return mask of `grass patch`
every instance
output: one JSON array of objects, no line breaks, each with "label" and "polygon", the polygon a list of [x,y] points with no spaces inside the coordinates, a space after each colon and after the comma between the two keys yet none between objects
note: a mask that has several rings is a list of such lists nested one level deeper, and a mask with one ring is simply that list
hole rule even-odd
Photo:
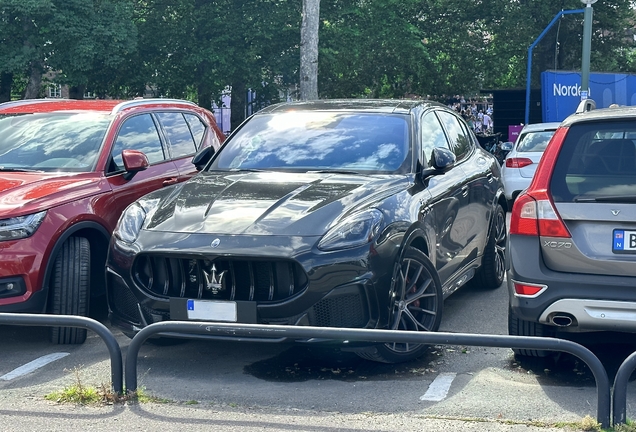
[{"label": "grass patch", "polygon": [[[156,397],[148,394],[144,388],[138,388],[136,392],[126,392],[122,395],[113,392],[111,384],[102,384],[97,387],[84,384],[81,375],[82,367],[75,367],[71,372],[74,374],[74,382],[69,386],[44,396],[46,400],[53,401],[59,403],[70,403],[84,405],[108,405],[118,403],[124,403],[130,401],[135,401],[141,403],[170,403],[174,401],[168,399]],[[187,404],[194,404],[199,403],[196,401],[188,401]]]}]

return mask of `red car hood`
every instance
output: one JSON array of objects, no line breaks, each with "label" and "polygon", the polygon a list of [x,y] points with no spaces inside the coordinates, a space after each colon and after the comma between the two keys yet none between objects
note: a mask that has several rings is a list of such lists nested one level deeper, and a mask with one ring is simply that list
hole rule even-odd
[{"label": "red car hood", "polygon": [[103,192],[110,189],[102,176],[97,173],[20,173],[2,172],[0,178],[0,219],[38,212],[59,205]]}]

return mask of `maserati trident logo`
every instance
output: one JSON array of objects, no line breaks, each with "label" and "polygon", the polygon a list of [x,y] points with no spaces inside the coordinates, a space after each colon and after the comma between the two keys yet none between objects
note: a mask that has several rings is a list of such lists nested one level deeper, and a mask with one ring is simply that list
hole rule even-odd
[{"label": "maserati trident logo", "polygon": [[208,273],[204,268],[203,272],[206,282],[206,289],[211,292],[215,295],[224,289],[223,286],[223,279],[227,271],[220,272],[217,277],[217,271],[214,263],[212,266],[211,273]]},{"label": "maserati trident logo", "polygon": [[617,216],[620,212],[620,210],[611,210],[611,213],[615,216]]}]

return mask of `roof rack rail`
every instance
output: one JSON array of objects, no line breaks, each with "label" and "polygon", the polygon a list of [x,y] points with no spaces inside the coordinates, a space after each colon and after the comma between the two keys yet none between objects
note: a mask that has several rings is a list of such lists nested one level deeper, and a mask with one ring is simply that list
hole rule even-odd
[{"label": "roof rack rail", "polygon": [[150,103],[181,103],[190,105],[197,106],[196,104],[190,101],[180,99],[158,98],[149,98],[145,99],[141,98],[137,99],[125,101],[118,104],[112,109],[111,114],[114,114],[120,112],[124,109],[147,104]]},{"label": "roof rack rail", "polygon": [[20,106],[24,105],[28,105],[42,103],[53,102],[66,101],[71,100],[66,98],[45,98],[41,99],[25,99],[5,102],[0,104],[0,108],[8,108]]},{"label": "roof rack rail", "polygon": [[590,111],[596,109],[596,104],[594,100],[590,99],[585,99],[580,102],[575,112],[576,113],[578,114]]}]

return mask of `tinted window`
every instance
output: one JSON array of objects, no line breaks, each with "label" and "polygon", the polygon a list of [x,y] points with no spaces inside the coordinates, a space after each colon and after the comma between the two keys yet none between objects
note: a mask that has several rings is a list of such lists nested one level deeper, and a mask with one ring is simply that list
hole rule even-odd
[{"label": "tinted window", "polygon": [[110,123],[109,115],[94,113],[42,113],[40,114],[24,114],[0,115],[0,166],[9,169],[33,169],[45,171],[92,171],[98,158],[103,139]]},{"label": "tinted window", "polygon": [[196,151],[192,135],[189,127],[181,113],[156,113],[157,116],[170,143],[172,156],[173,158],[177,158],[189,155],[193,155]]},{"label": "tinted window", "polygon": [[187,122],[191,132],[194,139],[195,145],[197,149],[200,147],[201,143],[206,127],[202,120],[198,116],[191,114],[183,114]]},{"label": "tinted window", "polygon": [[517,151],[522,152],[543,152],[546,148],[555,131],[553,130],[551,131],[544,131],[528,132],[524,134],[520,135],[517,146]]},{"label": "tinted window", "polygon": [[558,157],[550,185],[554,200],[558,202],[597,199],[612,201],[611,197],[632,196],[636,195],[636,134],[636,126],[633,122],[576,124],[570,127]]},{"label": "tinted window", "polygon": [[285,169],[301,171],[318,170],[348,170],[370,172],[409,172],[411,159],[408,117],[399,115],[388,115],[327,112],[294,112],[260,115],[254,117],[227,142],[212,165],[211,169]]},{"label": "tinted window", "polygon": [[128,149],[137,150],[143,152],[147,157],[150,164],[165,160],[162,146],[159,135],[154,122],[149,114],[143,114],[127,119],[121,127],[111,153],[115,166],[111,166],[109,172],[124,170],[123,162],[121,154],[123,150]]},{"label": "tinted window", "polygon": [[423,116],[421,127],[422,133],[422,146],[424,161],[429,165],[430,165],[433,148],[438,147],[449,149],[447,140],[442,127],[437,117],[434,113],[429,113]]},{"label": "tinted window", "polygon": [[452,114],[440,111],[438,114],[447,131],[451,149],[456,156],[457,161],[462,160],[468,153],[470,149],[470,140],[468,136],[466,136],[461,126],[458,118]]}]

